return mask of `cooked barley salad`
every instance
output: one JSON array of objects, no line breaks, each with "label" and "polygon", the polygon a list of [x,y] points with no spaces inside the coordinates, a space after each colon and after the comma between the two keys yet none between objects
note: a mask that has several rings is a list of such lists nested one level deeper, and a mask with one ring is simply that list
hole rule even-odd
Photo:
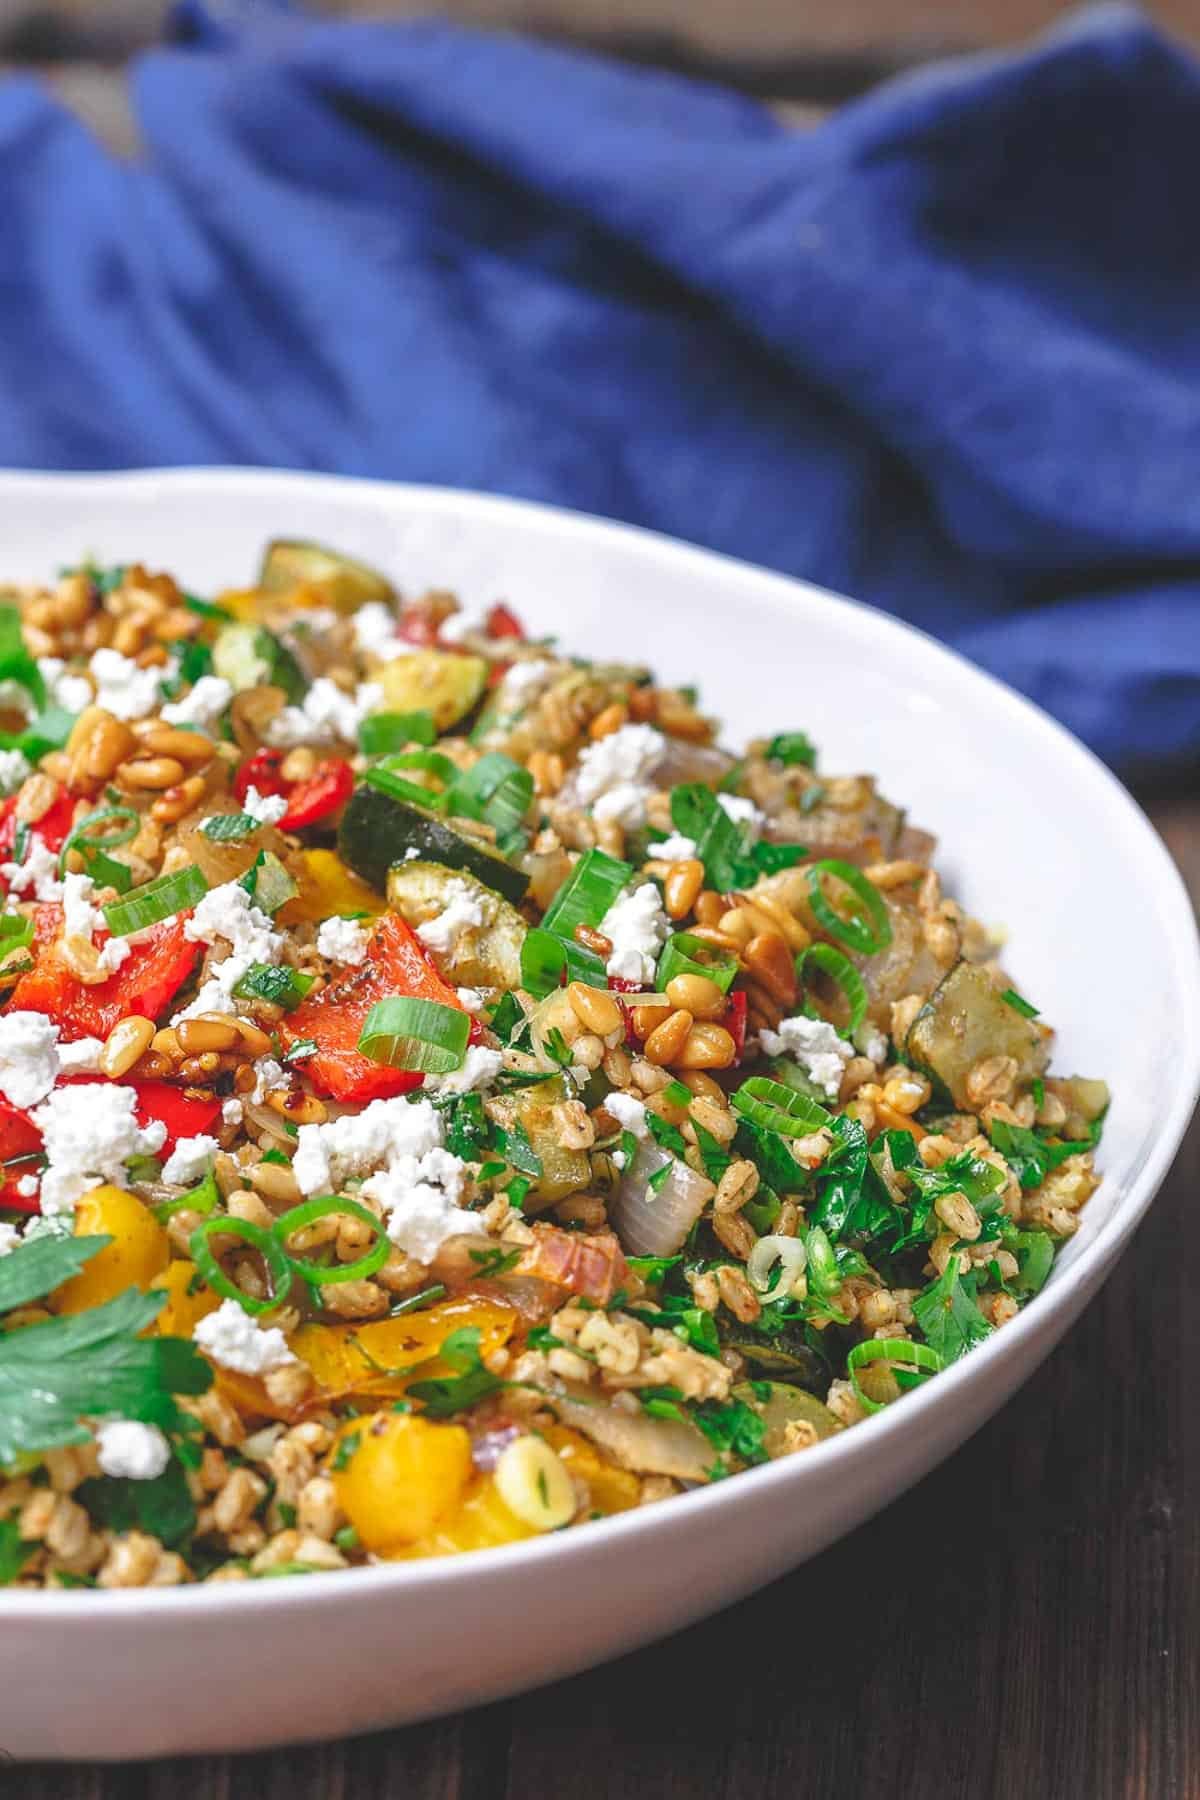
[{"label": "cooked barley salad", "polygon": [[471,618],[444,592],[402,599],[382,574],[318,545],[273,542],[253,586],[202,600],[141,565],[71,568],[55,585],[0,595],[0,1585],[111,1588],[251,1580],[501,1545],[617,1513],[809,1448],[894,1403],[1000,1329],[1041,1287],[1091,1192],[1107,1086],[1048,1073],[1052,1032],[999,967],[997,938],[942,893],[930,839],[864,777],[825,775],[799,716],[736,756],[720,748],[697,696],[624,662],[591,663],[527,634],[506,604]]}]

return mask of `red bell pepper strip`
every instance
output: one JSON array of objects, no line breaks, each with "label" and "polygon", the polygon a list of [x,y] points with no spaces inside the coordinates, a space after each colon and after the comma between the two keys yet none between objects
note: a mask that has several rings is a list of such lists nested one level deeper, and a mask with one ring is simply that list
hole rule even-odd
[{"label": "red bell pepper strip", "polygon": [[[37,823],[29,829],[53,852],[60,851],[72,828],[78,797],[64,789]],[[0,862],[16,861],[16,844],[18,825],[16,814],[17,796],[13,795],[0,804]],[[7,883],[0,877],[0,892],[7,892]]]},{"label": "red bell pepper strip", "polygon": [[357,1050],[358,1040],[370,1009],[379,1000],[398,995],[426,998],[463,1011],[455,989],[443,980],[409,926],[397,915],[382,916],[368,942],[366,961],[291,1012],[277,1027],[287,1049],[306,1041],[316,1043],[317,1051],[295,1064],[318,1091],[341,1101],[365,1102],[400,1094],[421,1085],[422,1075],[375,1063]]},{"label": "red bell pepper strip", "polygon": [[733,1038],[735,1047],[735,1060],[738,1064],[744,1059],[747,1030],[747,996],[743,991],[737,990],[729,994],[727,1011],[722,1022]]},{"label": "red bell pepper strip", "polygon": [[279,822],[282,829],[298,831],[331,817],[347,802],[353,790],[354,775],[350,764],[342,759],[328,758],[318,763],[311,776],[292,782],[281,776],[283,752],[261,749],[240,766],[234,781],[234,795],[243,804],[251,786],[263,797],[286,797],[289,808]]},{"label": "red bell pepper strip", "polygon": [[508,638],[524,641],[526,635],[522,624],[514,612],[505,603],[498,603],[491,608],[486,616],[485,625],[487,634],[491,639]]},{"label": "red bell pepper strip", "polygon": [[[40,1156],[42,1145],[41,1133],[26,1112],[0,1099],[0,1162],[9,1165],[0,1170],[3,1180],[0,1186],[0,1210],[12,1210],[33,1214],[40,1209],[37,1195],[25,1196],[18,1191],[18,1183],[23,1176],[38,1172],[33,1159]],[[29,1161],[21,1165],[16,1159],[28,1157]]]},{"label": "red bell pepper strip", "polygon": [[161,1122],[166,1128],[166,1136],[162,1148],[157,1154],[164,1159],[170,1156],[179,1140],[211,1132],[221,1117],[222,1105],[220,1098],[196,1095],[162,1080],[144,1080],[125,1084],[134,1086],[137,1096],[135,1109],[139,1123],[144,1128],[154,1122]]},{"label": "red bell pepper strip", "polygon": [[119,969],[103,982],[92,986],[80,982],[60,956],[55,941],[48,941],[47,933],[61,931],[61,908],[44,904],[35,913],[35,967],[16,983],[10,1004],[13,1011],[30,1010],[44,1013],[58,1024],[64,1042],[87,1036],[106,1037],[118,1020],[136,1014],[157,1021],[192,972],[202,947],[185,939],[183,914],[150,928]]},{"label": "red bell pepper strip", "polygon": [[280,772],[284,755],[283,751],[261,748],[240,765],[233,782],[234,796],[243,804],[251,786],[263,797],[286,795],[289,786]]}]

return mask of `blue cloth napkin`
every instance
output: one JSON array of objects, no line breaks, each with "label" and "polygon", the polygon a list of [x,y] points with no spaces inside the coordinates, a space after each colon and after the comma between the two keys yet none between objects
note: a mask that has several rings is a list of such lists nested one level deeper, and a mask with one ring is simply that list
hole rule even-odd
[{"label": "blue cloth napkin", "polygon": [[143,58],[133,83],[144,154],[121,163],[30,80],[0,89],[0,464],[70,469],[242,461],[493,488],[649,525],[862,596],[936,633],[1043,703],[1115,764],[1195,759],[1200,748],[1200,81],[1197,66],[1126,9],[1102,9],[1022,58],[974,58],[901,79],[807,133],[786,129],[759,106],[712,88],[520,40],[434,24],[321,23],[275,9],[188,7],[187,40]]}]

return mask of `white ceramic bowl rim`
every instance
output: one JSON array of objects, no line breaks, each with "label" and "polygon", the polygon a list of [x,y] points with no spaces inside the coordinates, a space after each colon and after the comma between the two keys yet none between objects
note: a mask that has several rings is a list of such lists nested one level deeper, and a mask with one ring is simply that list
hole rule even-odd
[{"label": "white ceramic bowl rim", "polygon": [[[1115,1255],[1140,1223],[1177,1150],[1200,1093],[1200,943],[1189,897],[1169,853],[1135,802],[1103,763],[1041,709],[926,634],[866,604],[823,593],[825,605],[868,620],[876,640],[894,639],[898,653],[915,637],[920,639],[960,685],[986,688],[991,700],[1018,714],[1025,734],[1042,740],[1047,760],[1086,765],[1092,779],[1106,785],[1159,899],[1169,933],[1183,1046],[1175,1084],[1129,1172],[1128,1191],[1072,1266],[1054,1271],[1045,1290],[1012,1321],[955,1365],[873,1417],[793,1458],[784,1459],[674,1498],[543,1538],[471,1553],[284,1580],[106,1592],[0,1590],[0,1627],[54,1617],[102,1626],[114,1609],[183,1617],[250,1610],[282,1615],[334,1591],[362,1595],[364,1583],[391,1591],[397,1600],[451,1583],[468,1583],[499,1567],[520,1565],[529,1576],[558,1572],[601,1531],[615,1552],[661,1529],[666,1519],[710,1517],[735,1509],[746,1482],[798,1490],[807,1468],[835,1469],[904,1432],[919,1433],[930,1411],[987,1384],[988,1372],[1034,1330],[1049,1294],[1062,1304],[1089,1279],[1093,1264]],[[405,494],[439,511],[468,505],[473,513],[520,511],[527,523],[557,530],[567,518],[580,538],[643,540],[658,556],[748,574],[751,566],[652,532],[561,509],[463,490],[239,468],[116,473],[112,474],[2,473],[9,489],[51,483],[68,493],[73,485],[100,483],[114,488],[221,489],[234,479],[242,489],[294,489],[307,482],[324,493],[336,486],[351,494]],[[764,599],[786,612],[797,585],[787,578],[754,568]]]}]

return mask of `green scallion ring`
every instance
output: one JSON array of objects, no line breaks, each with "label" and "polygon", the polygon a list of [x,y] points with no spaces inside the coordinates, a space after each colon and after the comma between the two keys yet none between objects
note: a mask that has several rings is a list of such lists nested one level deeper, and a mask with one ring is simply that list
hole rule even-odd
[{"label": "green scallion ring", "polygon": [[449,789],[459,775],[457,765],[446,755],[430,748],[420,748],[410,751],[385,754],[376,766],[386,771],[393,771],[411,768],[432,774],[442,785],[443,790]]},{"label": "green scallion ring", "polygon": [[829,1111],[798,1091],[766,1077],[754,1076],[745,1081],[733,1095],[731,1102],[734,1109],[753,1124],[786,1137],[804,1137],[829,1124],[832,1116]]},{"label": "green scallion ring", "polygon": [[565,939],[572,939],[577,925],[598,926],[615,900],[632,879],[634,872],[631,864],[614,858],[597,848],[583,853],[554,897],[542,920],[542,926]]},{"label": "green scallion ring", "polygon": [[[190,1254],[206,1284],[222,1297],[236,1300],[249,1314],[263,1314],[276,1308],[287,1298],[293,1283],[295,1268],[278,1241],[270,1232],[246,1220],[222,1215],[203,1220],[194,1230],[189,1240]],[[245,1293],[226,1275],[209,1246],[208,1239],[216,1233],[240,1238],[259,1252],[269,1273],[271,1290],[270,1298],[260,1300]]]},{"label": "green scallion ring", "polygon": [[395,996],[376,1002],[370,1009],[356,1048],[372,1061],[415,1072],[445,1074],[463,1067],[472,1022],[466,1011],[434,1001],[410,996]]},{"label": "green scallion ring", "polygon": [[856,1344],[851,1350],[847,1359],[847,1369],[855,1396],[869,1415],[882,1411],[887,1402],[876,1402],[863,1392],[858,1380],[858,1371],[866,1362],[889,1361],[898,1380],[902,1371],[906,1378],[905,1385],[909,1387],[921,1384],[944,1367],[940,1354],[922,1342],[897,1339],[869,1339]]},{"label": "green scallion ring", "polygon": [[[312,1285],[326,1285],[367,1278],[376,1272],[388,1258],[391,1246],[380,1220],[359,1203],[337,1195],[315,1197],[291,1209],[276,1219],[272,1231],[293,1270]],[[286,1239],[298,1231],[329,1214],[346,1214],[371,1226],[377,1234],[377,1240],[363,1257],[351,1263],[326,1266],[310,1264],[286,1251]]]},{"label": "green scallion ring", "polygon": [[[66,870],[66,860],[71,850],[77,850],[87,859],[89,852],[106,851],[121,846],[135,838],[141,825],[140,815],[131,807],[115,806],[99,810],[87,816],[74,827],[63,844],[58,861],[58,875],[60,880]],[[113,820],[126,821],[119,829],[99,836],[91,836],[91,829]]]},{"label": "green scallion ring", "polygon": [[197,865],[189,865],[175,872],[156,878],[102,908],[112,936],[123,937],[146,928],[196,905],[209,890],[207,879]]},{"label": "green scallion ring", "polygon": [[739,965],[736,957],[723,954],[689,932],[676,932],[667,939],[660,958],[655,979],[656,989],[664,991],[669,980],[678,975],[697,975],[714,982],[726,994],[738,972]]},{"label": "green scallion ring", "polygon": [[186,1209],[210,1216],[218,1206],[221,1196],[211,1169],[198,1185],[174,1199],[156,1204],[152,1209],[156,1218],[163,1224],[176,1211]]},{"label": "green scallion ring", "polygon": [[[886,906],[880,893],[858,867],[837,859],[826,859],[811,865],[807,871],[811,910],[823,928],[851,949],[861,954],[876,954],[892,941],[892,932]],[[844,915],[836,909],[824,891],[822,880],[826,875],[838,880],[851,890],[860,903],[862,911]]]},{"label": "green scallion ring", "polygon": [[850,1009],[849,1021],[846,1028],[847,1035],[851,1035],[858,1029],[866,1015],[868,1001],[867,990],[858,971],[845,955],[834,946],[822,943],[813,943],[796,958],[795,968],[798,981],[803,982],[805,966],[812,965],[830,977],[842,990]]},{"label": "green scallion ring", "polygon": [[393,798],[436,812],[443,804],[444,796],[429,788],[407,781],[379,763],[366,770],[361,778],[364,783]]}]

